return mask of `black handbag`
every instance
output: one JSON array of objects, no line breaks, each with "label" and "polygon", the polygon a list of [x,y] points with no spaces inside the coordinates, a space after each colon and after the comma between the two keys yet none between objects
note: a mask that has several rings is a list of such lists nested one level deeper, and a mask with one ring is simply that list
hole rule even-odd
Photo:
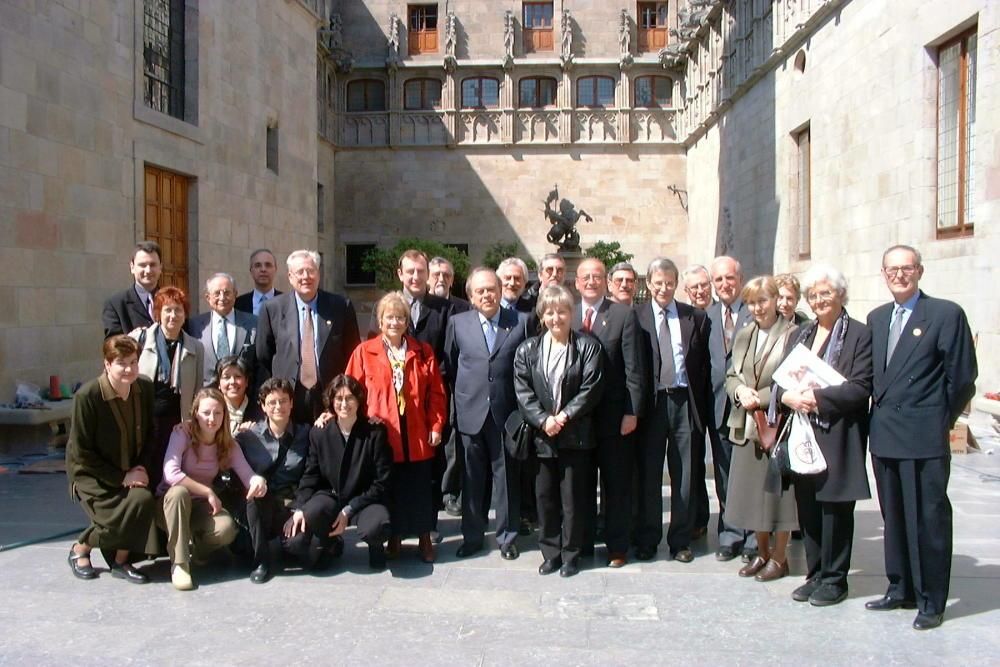
[{"label": "black handbag", "polygon": [[792,475],[791,465],[788,450],[788,443],[787,439],[791,419],[786,419],[781,431],[776,437],[776,441],[769,451],[768,465],[765,477],[765,491],[779,495],[787,488]]},{"label": "black handbag", "polygon": [[519,461],[523,461],[529,458],[533,450],[533,443],[535,435],[535,429],[524,420],[519,410],[515,410],[507,419],[504,426],[504,444],[509,457]]}]

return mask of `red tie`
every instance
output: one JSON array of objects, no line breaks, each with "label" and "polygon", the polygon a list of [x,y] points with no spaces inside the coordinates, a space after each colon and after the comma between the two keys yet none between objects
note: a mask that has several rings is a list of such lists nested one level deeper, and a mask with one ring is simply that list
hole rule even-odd
[{"label": "red tie", "polygon": [[583,330],[588,333],[591,332],[593,322],[594,312],[594,308],[587,308],[585,318],[583,324]]}]

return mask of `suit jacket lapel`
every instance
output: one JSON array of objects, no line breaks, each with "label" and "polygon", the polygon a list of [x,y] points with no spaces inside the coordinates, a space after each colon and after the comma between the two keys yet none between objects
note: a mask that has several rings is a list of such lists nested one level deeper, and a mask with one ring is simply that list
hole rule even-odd
[{"label": "suit jacket lapel", "polygon": [[610,300],[606,296],[594,315],[594,319],[592,323],[591,331],[594,335],[599,337],[599,335],[607,325],[607,314],[611,304]]},{"label": "suit jacket lapel", "polygon": [[[916,347],[926,327],[925,297],[921,294],[917,301],[913,311],[906,322],[886,371],[886,377],[887,383],[891,383],[897,376]],[[888,341],[888,327],[878,334],[885,339],[886,348]],[[893,310],[890,310],[890,323],[892,316]]]},{"label": "suit jacket lapel", "polygon": [[655,323],[655,317],[653,312],[651,302],[640,307],[637,312],[637,316],[641,326],[649,337],[650,344],[652,349],[652,369],[658,378],[660,364],[659,347],[657,343],[657,333]]},{"label": "suit jacket lapel", "polygon": [[[508,315],[513,314],[513,311],[501,308],[498,323],[495,341],[491,358],[495,357],[509,334],[512,324]],[[516,323],[517,318],[514,314],[514,321]]]},{"label": "suit jacket lapel", "polygon": [[[134,284],[126,292],[126,303],[127,307],[131,313],[134,320],[133,325],[138,326],[144,324],[152,323],[152,319],[145,305],[140,300],[138,295],[135,290]],[[129,333],[128,331],[123,333]]]},{"label": "suit jacket lapel", "polygon": [[323,292],[318,292],[316,304],[317,310],[317,354],[319,356],[324,347],[331,332],[332,326],[331,320],[327,319],[331,309]]},{"label": "suit jacket lapel", "polygon": [[882,313],[891,313],[891,309],[882,308],[873,314],[871,321],[872,325],[872,352],[873,370],[876,377],[883,377],[886,369],[886,361],[888,338],[888,320]]},{"label": "suit jacket lapel", "polygon": [[544,343],[545,339],[544,334],[540,339],[537,347],[538,355],[532,369],[533,377],[533,383],[537,389],[541,389],[538,393],[541,404],[548,411],[553,411],[554,405],[554,398],[545,376],[545,347]]},{"label": "suit jacket lapel", "polygon": [[688,311],[683,314],[680,307],[675,305],[678,309],[678,317],[681,333],[681,337],[682,355],[686,357],[689,346],[690,340],[693,335],[694,325],[692,312]]}]

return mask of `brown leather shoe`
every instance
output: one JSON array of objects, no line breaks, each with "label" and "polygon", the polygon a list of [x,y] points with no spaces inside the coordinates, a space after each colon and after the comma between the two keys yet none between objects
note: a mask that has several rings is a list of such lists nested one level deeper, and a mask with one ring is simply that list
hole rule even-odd
[{"label": "brown leather shoe", "polygon": [[776,580],[785,577],[789,572],[787,560],[783,563],[779,563],[773,559],[768,561],[766,565],[754,576],[755,580],[759,582],[767,582]]},{"label": "brown leather shoe", "polygon": [[385,551],[386,559],[391,560],[398,559],[401,548],[401,537],[397,536],[394,536],[389,538]]},{"label": "brown leather shoe", "polygon": [[418,550],[420,558],[424,563],[433,563],[436,559],[436,553],[431,538],[430,533],[426,533],[419,536]]},{"label": "brown leather shoe", "polygon": [[748,578],[756,575],[767,565],[768,561],[762,557],[758,555],[748,564],[744,566],[737,572],[740,577]]},{"label": "brown leather shoe", "polygon": [[624,567],[627,563],[627,554],[618,552],[612,552],[609,556],[608,567],[615,568],[619,568]]}]

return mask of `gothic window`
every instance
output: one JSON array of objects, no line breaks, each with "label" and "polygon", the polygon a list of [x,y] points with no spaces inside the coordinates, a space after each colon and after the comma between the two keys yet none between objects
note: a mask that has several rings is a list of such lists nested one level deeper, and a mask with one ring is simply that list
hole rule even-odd
[{"label": "gothic window", "polygon": [[613,107],[615,103],[615,83],[613,78],[605,76],[586,76],[577,80],[577,106],[602,108],[607,107]]},{"label": "gothic window", "polygon": [[361,79],[350,82],[347,87],[347,112],[363,112],[386,111],[385,96],[385,86],[382,81],[373,79]]},{"label": "gothic window", "polygon": [[374,272],[364,268],[364,261],[367,254],[377,246],[373,243],[353,244],[349,243],[345,245],[345,283],[349,285],[374,285],[376,282],[376,277]]},{"label": "gothic window", "polygon": [[799,259],[808,259],[811,254],[811,135],[810,128],[806,127],[794,135],[796,147],[796,165],[795,196],[797,204],[795,208],[795,236],[794,242]]},{"label": "gothic window", "polygon": [[557,91],[557,83],[555,79],[550,77],[528,77],[520,80],[519,87],[519,107],[526,108],[550,107],[556,105]]},{"label": "gothic window", "polygon": [[672,106],[672,91],[673,83],[670,78],[661,76],[643,76],[636,78],[634,86],[634,107],[646,108],[655,107],[666,108]]},{"label": "gothic window", "polygon": [[938,51],[937,148],[937,206],[936,221],[938,235],[943,237],[969,235],[973,233],[974,213],[972,194],[975,185],[973,173],[976,106],[977,34],[973,31],[941,46]]},{"label": "gothic window", "polygon": [[185,13],[184,0],[143,0],[143,63],[144,101],[149,108],[184,120],[184,25]]},{"label": "gothic window", "polygon": [[404,85],[404,109],[409,110],[431,110],[441,108],[442,86],[440,80],[427,78],[409,79]]},{"label": "gothic window", "polygon": [[541,51],[553,51],[553,2],[523,2],[523,40],[525,53],[531,53]]},{"label": "gothic window", "polygon": [[463,79],[462,86],[462,108],[471,108],[490,109],[499,107],[499,82],[496,78],[480,77]]},{"label": "gothic window", "polygon": [[438,52],[438,12],[437,3],[432,4],[416,4],[408,6],[408,49],[409,55],[418,55]]}]

